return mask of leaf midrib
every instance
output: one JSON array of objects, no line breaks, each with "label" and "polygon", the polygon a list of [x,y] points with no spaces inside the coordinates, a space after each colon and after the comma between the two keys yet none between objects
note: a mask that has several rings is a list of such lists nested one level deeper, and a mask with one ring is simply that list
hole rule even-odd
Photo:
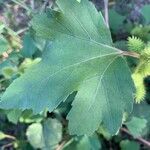
[{"label": "leaf midrib", "polygon": [[[113,55],[118,55],[121,53],[115,52],[113,53],[111,53],[107,54],[94,57],[93,57],[89,59],[83,60],[85,61],[80,61],[80,62],[70,65],[67,66],[55,72],[48,77],[49,78],[50,78],[59,73],[60,72],[72,67],[80,65],[83,63],[85,63],[89,61],[91,61],[95,59],[99,59],[105,57]],[[47,81],[47,78],[46,79]]]},{"label": "leaf midrib", "polygon": [[[112,59],[112,60],[106,67],[102,73],[99,77],[100,77],[99,80],[98,85],[97,83],[97,87],[95,91],[95,92],[94,96],[95,95],[93,98],[93,100],[90,106],[87,110],[87,111],[91,111],[90,110],[94,103],[96,99],[96,96],[98,92],[98,90],[101,84],[101,82],[106,72],[112,64],[119,56],[117,56]],[[108,103],[108,102],[107,101],[107,103]]]},{"label": "leaf midrib", "polygon": [[[47,83],[50,79],[51,78],[55,75],[59,73],[60,73],[60,72],[72,67],[77,66],[83,63],[85,63],[89,61],[93,61],[92,60],[101,58],[113,55],[117,54],[119,53],[110,53],[106,55],[103,55],[91,58],[92,59],[88,59],[84,61],[78,63],[72,64],[74,65],[70,65],[66,67],[64,67],[64,68],[57,71],[46,78],[45,78],[38,83],[40,84],[45,81],[47,81]],[[36,88],[36,84],[31,84],[33,85],[29,88],[33,89],[32,88],[36,89],[35,86]],[[114,58],[119,57],[118,55]],[[113,58],[112,63],[114,60]]]}]

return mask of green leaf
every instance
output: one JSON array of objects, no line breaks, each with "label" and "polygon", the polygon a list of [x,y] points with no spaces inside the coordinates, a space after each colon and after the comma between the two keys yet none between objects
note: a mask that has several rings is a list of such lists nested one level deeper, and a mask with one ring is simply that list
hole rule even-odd
[{"label": "green leaf", "polygon": [[28,139],[31,145],[35,148],[40,148],[44,150],[48,150],[55,149],[55,148],[60,141],[62,137],[62,127],[61,123],[54,119],[50,119],[46,120],[43,124],[43,125],[40,123],[34,123],[29,126],[26,133]]},{"label": "green leaf", "polygon": [[119,30],[117,29],[119,29],[122,24],[123,26],[123,21],[125,20],[125,16],[121,16],[120,14],[116,12],[114,8],[110,8],[112,9],[109,9],[109,16],[110,28],[115,32]]},{"label": "green leaf", "polygon": [[27,123],[40,122],[43,120],[44,116],[41,115],[43,114],[38,114],[34,115],[32,111],[33,110],[25,110],[24,112],[23,110],[21,117],[20,116],[19,121],[23,123]]},{"label": "green leaf", "polygon": [[2,140],[6,138],[6,134],[4,134],[1,130],[0,133],[0,140]]},{"label": "green leaf", "polygon": [[101,147],[98,137],[96,135],[94,136],[89,137],[85,136],[80,140],[78,145],[77,146],[77,150],[99,150]]},{"label": "green leaf", "polygon": [[127,127],[131,134],[135,137],[141,136],[143,132],[143,129],[145,129],[147,124],[147,121],[144,119],[139,118],[135,117],[131,117],[133,118],[128,122],[126,123]]},{"label": "green leaf", "polygon": [[[2,62],[0,62],[0,75],[4,72],[2,71],[6,69],[4,68],[14,68],[12,69],[16,68],[17,64],[18,66],[19,61],[18,60],[19,58],[16,54],[12,53],[10,55],[9,53],[9,58],[5,60]],[[15,62],[15,63],[14,64],[14,62]]]},{"label": "green leaf", "polygon": [[145,102],[143,102],[139,104],[134,104],[132,115],[136,117],[145,119],[149,122],[147,122],[147,126],[150,126],[150,114],[149,116],[150,112],[150,105],[149,105]]},{"label": "green leaf", "polygon": [[23,40],[23,47],[21,51],[21,54],[25,57],[32,57],[32,56],[35,52],[37,49],[37,48],[34,43],[33,39],[29,33],[28,33],[24,35]]},{"label": "green leaf", "polygon": [[111,140],[112,136],[111,135],[102,124],[97,131],[99,134],[103,135],[104,138],[108,140]]},{"label": "green leaf", "polygon": [[6,67],[2,69],[2,74],[3,74],[5,78],[9,79],[16,73],[16,69],[12,67]]},{"label": "green leaf", "polygon": [[123,140],[123,142],[122,140],[120,144],[121,150],[140,150],[140,145],[136,142],[127,140]]},{"label": "green leaf", "polygon": [[44,143],[43,130],[42,132],[43,128],[42,130],[42,125],[39,123],[33,123],[35,124],[31,124],[28,128],[26,133],[28,140],[33,147],[36,148],[41,148],[45,146]]},{"label": "green leaf", "polygon": [[146,5],[142,7],[141,12],[144,18],[145,18],[145,22],[148,23],[150,23],[150,14],[149,16],[150,12],[150,5]]},{"label": "green leaf", "polygon": [[7,41],[7,40],[2,37],[0,37],[0,55],[4,52],[8,50],[9,46],[8,42]]},{"label": "green leaf", "polygon": [[0,105],[1,108],[10,109],[8,108],[31,109],[35,112],[40,112],[46,108],[51,112],[74,91],[78,91],[78,92],[73,103],[73,107],[68,116],[69,122],[69,129],[71,134],[76,134],[80,135],[85,134],[92,134],[99,126],[103,121],[104,124],[111,134],[115,134],[118,130],[122,123],[123,111],[131,112],[133,100],[133,84],[131,79],[130,72],[125,60],[121,55],[122,51],[112,47],[112,41],[109,29],[106,26],[102,16],[88,0],[82,0],[80,4],[74,0],[57,0],[57,4],[61,10],[61,12],[52,11],[45,14],[38,15],[33,19],[32,24],[33,28],[38,36],[52,40],[47,46],[43,53],[42,61],[28,70],[18,79],[13,82],[8,88],[2,98]]},{"label": "green leaf", "polygon": [[101,144],[97,135],[95,133],[94,135],[87,137],[89,136],[77,137],[76,137],[72,139],[67,143],[65,145],[63,149],[64,150],[100,150],[101,148]]},{"label": "green leaf", "polygon": [[22,111],[20,110],[12,109],[14,110],[9,110],[7,114],[7,117],[9,121],[15,124],[17,124],[18,121],[22,113]]}]

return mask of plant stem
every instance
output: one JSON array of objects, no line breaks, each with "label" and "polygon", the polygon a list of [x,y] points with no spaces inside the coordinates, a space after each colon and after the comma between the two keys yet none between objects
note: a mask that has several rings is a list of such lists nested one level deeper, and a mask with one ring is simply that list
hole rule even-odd
[{"label": "plant stem", "polygon": [[8,148],[13,146],[13,143],[9,143],[1,147],[1,150],[6,150]]},{"label": "plant stem", "polygon": [[58,150],[62,150],[64,146],[67,142],[68,141],[64,141],[55,149]]},{"label": "plant stem", "polygon": [[29,27],[27,27],[22,29],[18,31],[17,30],[17,35],[23,34],[23,33],[29,29]]},{"label": "plant stem", "polygon": [[32,10],[34,10],[35,9],[34,0],[31,0],[30,2]]},{"label": "plant stem", "polygon": [[104,16],[107,28],[108,27],[109,29],[109,21],[108,8],[108,0],[104,0]]},{"label": "plant stem", "polygon": [[41,12],[43,12],[46,8],[46,7],[49,2],[49,0],[45,0],[45,1],[42,7],[41,8]]},{"label": "plant stem", "polygon": [[133,57],[136,58],[140,58],[140,55],[139,54],[135,52],[123,51],[122,50],[122,55],[127,56]]},{"label": "plant stem", "polygon": [[9,135],[5,135],[5,137],[9,139],[16,140],[16,137]]},{"label": "plant stem", "polygon": [[132,134],[125,128],[124,128],[119,129],[123,132],[124,132],[130,136],[131,136],[136,140],[140,142],[148,147],[150,147],[150,142],[146,140],[141,137],[134,138]]}]

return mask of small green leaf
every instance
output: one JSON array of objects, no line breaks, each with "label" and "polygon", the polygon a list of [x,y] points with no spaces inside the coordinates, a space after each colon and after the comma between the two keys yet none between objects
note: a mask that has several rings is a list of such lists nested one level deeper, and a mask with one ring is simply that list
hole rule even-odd
[{"label": "small green leaf", "polygon": [[140,145],[136,142],[127,140],[123,140],[123,142],[122,140],[120,144],[121,150],[140,150]]},{"label": "small green leaf", "polygon": [[132,117],[132,119],[128,122],[126,123],[127,127],[131,134],[135,137],[141,136],[143,132],[144,129],[146,128],[147,122],[145,119],[138,118],[136,117]]},{"label": "small green leaf", "polygon": [[100,150],[101,148],[101,144],[97,135],[95,133],[94,135],[87,137],[89,136],[76,137],[72,139],[67,143],[65,145],[63,149],[64,150]]},{"label": "small green leaf", "polygon": [[24,112],[23,110],[21,117],[20,115],[19,121],[23,123],[27,123],[40,122],[42,121],[44,117],[40,114],[34,115],[36,114],[33,114],[32,110],[25,110]]},{"label": "small green leaf", "polygon": [[37,49],[37,48],[34,43],[33,39],[29,33],[28,33],[24,35],[23,40],[23,47],[21,51],[21,54],[25,57],[30,57],[28,58],[32,57],[32,56],[35,52]]},{"label": "small green leaf", "polygon": [[54,119],[50,119],[46,120],[43,124],[39,123],[34,123],[29,126],[26,133],[28,139],[31,144],[34,148],[38,148],[51,150],[51,149],[53,150],[61,140],[62,136],[62,127],[61,123]]},{"label": "small green leaf", "polygon": [[149,16],[150,12],[150,5],[146,5],[142,7],[141,12],[145,19],[145,21],[147,24],[150,23],[150,14]]},{"label": "small green leaf", "polygon": [[7,114],[7,117],[9,121],[15,124],[17,124],[17,122],[18,122],[20,117],[22,113],[22,111],[21,110],[17,110],[13,109],[15,110],[9,110]]},{"label": "small green leaf", "polygon": [[113,137],[111,135],[102,124],[97,131],[98,133],[103,135],[105,139],[109,140]]},{"label": "small green leaf", "polygon": [[0,140],[2,140],[6,138],[6,134],[4,134],[1,130],[0,133]]},{"label": "small green leaf", "polygon": [[35,124],[31,124],[28,128],[26,134],[29,141],[31,145],[35,148],[41,148],[45,146],[44,142],[43,131],[42,125],[39,123],[33,123]]},{"label": "small green leaf", "polygon": [[142,102],[142,104],[141,102],[139,106],[139,104],[134,104],[132,115],[138,118],[143,118],[147,120],[148,122],[147,121],[147,126],[150,126],[150,114],[149,116],[150,112],[150,104],[149,106],[146,102]]},{"label": "small green leaf", "polygon": [[122,16],[116,12],[114,8],[110,8],[112,9],[109,9],[109,16],[110,28],[115,32],[119,30],[117,29],[119,29],[122,24],[123,26],[123,21],[125,20],[125,16]]},{"label": "small green leaf", "polygon": [[2,37],[0,37],[0,55],[4,52],[8,50],[9,46],[9,45],[6,39]]},{"label": "small green leaf", "polygon": [[3,74],[5,78],[10,79],[16,72],[15,68],[11,67],[6,67],[2,69],[2,74]]}]

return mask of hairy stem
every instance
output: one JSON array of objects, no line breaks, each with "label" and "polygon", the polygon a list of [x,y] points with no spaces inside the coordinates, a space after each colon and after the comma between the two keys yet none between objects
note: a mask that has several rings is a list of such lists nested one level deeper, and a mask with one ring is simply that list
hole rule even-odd
[{"label": "hairy stem", "polygon": [[141,56],[139,54],[135,52],[124,51],[123,50],[121,54],[124,56],[128,56],[136,58],[139,58]]}]

